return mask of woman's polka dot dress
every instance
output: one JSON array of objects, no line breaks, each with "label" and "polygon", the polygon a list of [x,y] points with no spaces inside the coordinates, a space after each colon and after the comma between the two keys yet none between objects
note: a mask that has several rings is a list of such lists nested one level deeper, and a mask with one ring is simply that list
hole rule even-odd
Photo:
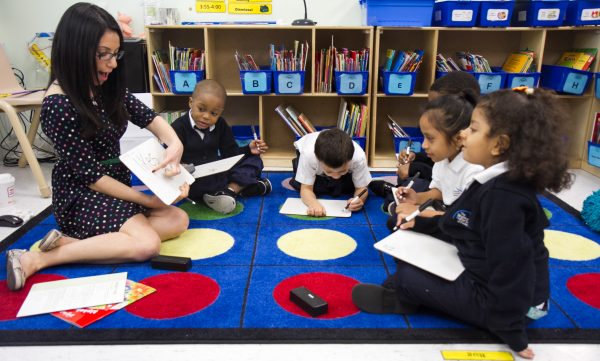
[{"label": "woman's polka dot dress", "polygon": [[[129,186],[131,177],[129,170],[121,163],[109,165],[101,163],[101,161],[117,158],[120,154],[120,138],[125,132],[127,125],[117,126],[111,122],[103,107],[102,99],[96,99],[96,107],[100,113],[105,127],[97,131],[93,138],[87,139],[81,133],[81,121],[80,116],[68,97],[62,94],[54,94],[46,97],[43,102],[40,116],[43,132],[53,141],[55,151],[59,159],[55,165],[52,174],[53,199],[52,204],[55,217],[62,232],[72,237],[82,239],[101,234],[118,231],[127,220],[136,214],[146,212],[147,208],[132,202],[121,200],[93,190],[89,186],[105,175],[109,176]],[[145,127],[156,117],[156,113],[147,107],[127,91],[123,103],[131,117],[130,121],[141,127]]]}]

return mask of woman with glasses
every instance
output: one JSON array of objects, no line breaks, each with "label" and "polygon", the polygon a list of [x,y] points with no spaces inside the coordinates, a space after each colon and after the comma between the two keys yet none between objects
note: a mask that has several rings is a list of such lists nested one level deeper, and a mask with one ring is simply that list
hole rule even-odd
[{"label": "woman with glasses", "polygon": [[[54,167],[52,175],[53,197],[52,201],[53,211],[60,230],[51,230],[39,243],[40,253],[14,249],[7,252],[7,284],[12,291],[23,287],[27,278],[38,271],[51,266],[70,263],[114,263],[146,260],[158,254],[161,242],[179,235],[187,229],[189,220],[185,212],[177,208],[163,203],[155,196],[142,193],[130,187],[130,171],[117,160],[120,153],[119,140],[126,130],[128,120],[149,130],[167,145],[165,159],[154,170],[165,168],[167,176],[178,174],[183,147],[176,134],[167,122],[125,90],[123,69],[124,53],[122,49],[123,37],[115,19],[100,7],[86,3],[77,3],[66,11],[59,22],[53,41],[50,83],[42,105],[41,120],[43,130],[52,140],[59,159]],[[187,196],[189,185],[183,185],[180,199]]]}]

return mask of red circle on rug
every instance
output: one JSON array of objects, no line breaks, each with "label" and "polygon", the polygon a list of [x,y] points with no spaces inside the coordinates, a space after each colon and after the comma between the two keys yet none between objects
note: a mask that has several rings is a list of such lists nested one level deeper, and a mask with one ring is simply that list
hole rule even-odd
[{"label": "red circle on rug", "polygon": [[298,287],[305,287],[324,300],[328,303],[328,312],[317,317],[320,319],[334,319],[346,317],[359,313],[359,309],[354,305],[351,298],[352,287],[360,282],[344,275],[321,272],[309,273],[301,274],[285,279],[276,286],[273,292],[273,296],[276,302],[284,309],[289,312],[302,317],[313,318],[289,299],[290,291]]},{"label": "red circle on rug", "polygon": [[25,285],[21,290],[15,291],[9,291],[6,280],[0,281],[0,300],[2,300],[2,307],[0,307],[0,321],[15,320],[16,316],[31,288],[34,284],[59,280],[66,279],[64,276],[53,274],[35,274],[28,278]]},{"label": "red circle on rug", "polygon": [[211,305],[218,297],[220,292],[220,288],[216,281],[211,278],[195,273],[170,273],[153,276],[139,281],[141,283],[156,289],[155,292],[145,297],[126,307],[127,311],[132,314],[147,319],[168,319],[186,316],[199,311]]},{"label": "red circle on rug", "polygon": [[597,309],[600,309],[600,273],[587,273],[585,274],[579,274],[569,278],[566,284],[567,288],[577,299]]}]

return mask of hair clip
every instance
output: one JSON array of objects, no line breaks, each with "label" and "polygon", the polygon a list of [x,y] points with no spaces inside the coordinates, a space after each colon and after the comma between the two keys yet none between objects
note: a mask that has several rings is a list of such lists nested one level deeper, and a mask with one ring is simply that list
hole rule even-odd
[{"label": "hair clip", "polygon": [[521,86],[513,88],[512,89],[513,91],[526,94],[527,95],[532,95],[534,92],[534,88],[530,88],[526,86]]}]

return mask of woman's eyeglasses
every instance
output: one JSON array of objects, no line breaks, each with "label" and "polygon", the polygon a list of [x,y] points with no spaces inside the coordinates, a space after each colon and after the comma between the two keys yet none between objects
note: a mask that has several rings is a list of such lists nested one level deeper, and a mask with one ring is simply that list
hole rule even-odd
[{"label": "woman's eyeglasses", "polygon": [[126,51],[122,50],[115,53],[107,52],[101,52],[97,53],[97,59],[105,61],[109,61],[114,58],[118,60],[122,59]]}]

